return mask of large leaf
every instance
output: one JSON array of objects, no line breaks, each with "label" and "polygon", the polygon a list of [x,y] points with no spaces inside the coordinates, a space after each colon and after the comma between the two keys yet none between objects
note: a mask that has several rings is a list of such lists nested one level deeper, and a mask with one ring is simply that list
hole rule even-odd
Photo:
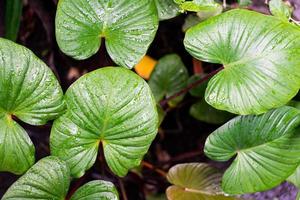
[{"label": "large leaf", "polygon": [[180,10],[178,5],[172,0],[154,0],[158,11],[158,15],[160,20],[165,20],[170,19],[178,15]]},{"label": "large leaf", "polygon": [[66,102],[68,108],[67,113],[55,121],[51,133],[51,152],[66,161],[69,165],[73,176],[79,177],[94,164],[98,151],[99,143],[102,142],[104,150],[104,154],[109,167],[116,174],[120,176],[125,176],[129,169],[139,165],[142,158],[148,149],[157,132],[158,124],[158,116],[156,108],[156,104],[149,87],[145,81],[137,75],[129,70],[122,68],[107,67],[87,74],[82,77],[69,88],[65,96]]},{"label": "large leaf", "polygon": [[14,121],[12,116],[15,116],[21,120],[32,125],[43,125],[48,121],[56,118],[64,111],[63,94],[59,84],[56,78],[50,69],[29,50],[10,41],[0,38],[0,125],[0,171],[7,171],[19,174],[24,173],[34,162],[34,147],[24,129]]},{"label": "large leaf", "polygon": [[60,0],[58,6],[56,18],[56,36],[59,47],[63,52],[72,57],[79,60],[88,58],[95,54],[99,49],[101,44],[101,38],[105,38],[106,42],[106,47],[109,54],[116,63],[124,67],[132,68],[145,54],[150,44],[153,40],[158,26],[158,19],[156,7],[153,0],[65,0]]},{"label": "large leaf", "polygon": [[43,159],[38,162],[31,168],[9,188],[1,200],[11,200],[34,199],[43,199],[60,200],[64,199],[67,194],[69,188],[70,182],[70,174],[69,169],[64,162],[55,157],[48,157]]},{"label": "large leaf", "polygon": [[272,16],[268,16],[251,11],[237,9],[225,13],[207,20],[188,30],[186,36],[184,43],[188,51],[198,59],[209,62],[223,64],[224,70],[221,71],[210,80],[206,93],[206,101],[215,108],[239,114],[260,114],[265,112],[272,108],[280,107],[288,102],[298,91],[300,87],[300,61],[299,57],[300,49],[300,28],[276,18]]},{"label": "large leaf", "polygon": [[[11,186],[3,196],[2,200],[22,200],[26,199],[31,200],[31,199],[42,200],[61,200],[66,199],[70,184],[70,171],[66,163],[58,158],[56,157],[50,156],[45,158],[44,158],[38,162],[31,168]],[[118,194],[116,189],[112,183],[105,181],[96,180],[98,181],[92,181],[86,184],[79,188],[71,198],[71,200],[82,200],[86,199],[91,200],[97,199],[114,200],[118,200]]]},{"label": "large leaf", "polygon": [[71,200],[118,200],[118,192],[115,187],[111,182],[96,180],[97,181],[92,181],[86,184],[79,188],[71,198]]},{"label": "large leaf", "polygon": [[167,190],[167,196],[169,200],[223,200],[235,199],[231,197],[225,197],[220,187],[222,174],[216,169],[206,164],[202,163],[190,163],[186,164],[180,164],[176,165],[169,170],[167,177],[168,181],[174,185],[170,186]]},{"label": "large leaf", "polygon": [[214,160],[221,161],[226,161],[237,155],[232,164],[223,176],[222,187],[225,192],[232,194],[236,194],[249,193],[267,190],[279,184],[295,171],[300,161],[300,131],[298,127],[300,124],[300,111],[294,108],[285,106],[268,112],[262,115],[256,116],[255,115],[241,116],[235,118],[224,125],[211,134],[208,138],[205,145],[205,152],[208,157]]},{"label": "large leaf", "polygon": [[[174,54],[170,54],[163,57],[158,61],[158,63],[155,68],[150,77],[149,84],[156,100],[158,102],[164,98],[165,97],[169,97],[173,95],[181,90],[187,86],[188,77],[188,73],[186,68],[181,59],[178,55]],[[179,100],[177,99],[178,101],[182,99],[179,96]]]}]

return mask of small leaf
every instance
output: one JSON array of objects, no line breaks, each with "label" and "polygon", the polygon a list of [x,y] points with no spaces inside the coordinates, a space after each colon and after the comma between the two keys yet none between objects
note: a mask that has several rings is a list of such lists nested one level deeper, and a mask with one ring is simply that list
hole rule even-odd
[{"label": "small leaf", "polygon": [[235,9],[209,19],[189,29],[186,34],[184,42],[187,50],[196,58],[207,62],[223,64],[224,69],[214,76],[209,82],[205,97],[207,102],[215,108],[238,114],[259,114],[267,112],[270,109],[279,107],[285,104],[296,95],[300,87],[300,67],[300,60],[298,56],[300,52],[300,29],[293,25],[285,22],[273,16],[268,16],[247,10]]},{"label": "small leaf", "polygon": [[241,6],[248,6],[252,4],[252,0],[238,0],[238,4]]},{"label": "small leaf", "polygon": [[[149,84],[150,87],[152,91],[157,102],[161,101],[166,95],[166,99],[167,98],[175,94],[187,86],[188,74],[187,70],[181,59],[178,55],[174,54],[170,54],[163,57],[159,60],[157,65],[152,73],[150,77]],[[173,101],[172,104],[176,104],[177,103],[182,99],[182,96]]]},{"label": "small leaf", "polygon": [[172,0],[154,0],[158,11],[158,15],[160,20],[165,20],[170,19],[176,17],[179,13],[180,10],[178,5]]},{"label": "small leaf", "polygon": [[166,193],[169,200],[197,200],[201,199],[214,200],[229,200],[235,198],[229,197],[225,197],[220,187],[222,174],[216,169],[206,164],[202,163],[191,163],[187,164],[180,164],[176,165],[169,170],[167,177],[168,181],[173,185],[168,188]]},{"label": "small leaf", "polygon": [[206,102],[203,98],[202,100],[191,106],[190,111],[189,111],[191,116],[200,121],[213,124],[222,124],[226,122],[231,119],[234,115],[225,111],[218,110],[212,107],[208,104]]},{"label": "small leaf", "polygon": [[104,1],[94,0],[60,0],[58,6],[56,17],[56,36],[59,47],[64,53],[76,59],[81,60],[89,58],[99,50],[101,43],[101,38],[105,38],[105,45],[109,54],[115,63],[124,67],[131,68],[140,61],[145,54],[149,46],[153,40],[158,27],[158,20],[157,11],[153,0],[108,0]]},{"label": "small leaf", "polygon": [[182,31],[185,32],[190,28],[196,25],[202,21],[196,14],[189,14],[185,19],[184,25],[182,27]]},{"label": "small leaf", "polygon": [[292,183],[297,187],[300,189],[300,166],[298,166],[298,167],[291,176],[288,177],[287,180],[288,181]]},{"label": "small leaf", "polygon": [[269,4],[270,10],[272,14],[273,15],[283,20],[288,21],[291,16],[292,12],[292,7],[285,3],[284,2],[283,0],[270,0]]},{"label": "small leaf", "polygon": [[184,11],[201,12],[214,12],[215,10],[219,10],[221,6],[221,10],[222,10],[222,6],[214,1],[215,0],[196,0],[188,1],[184,0],[186,1],[181,1],[176,3],[179,4],[181,9]]},{"label": "small leaf", "polygon": [[9,188],[1,200],[10,200],[33,199],[43,199],[60,200],[64,199],[67,194],[69,188],[70,182],[70,173],[68,168],[64,162],[55,157],[51,156],[43,159],[38,162],[31,168]]},{"label": "small leaf", "polygon": [[71,200],[117,200],[119,199],[118,194],[118,192],[114,185],[110,182],[98,180],[94,181],[92,181],[80,187],[71,198]]},{"label": "small leaf", "polygon": [[150,89],[146,82],[136,74],[127,69],[121,68],[107,67],[92,72],[83,76],[72,85],[66,93],[65,97],[68,110],[65,114],[56,120],[51,131],[50,142],[52,154],[61,158],[67,162],[71,169],[72,176],[79,177],[83,175],[94,163],[96,158],[100,141],[103,145],[105,158],[110,168],[116,175],[121,176],[126,175],[129,169],[139,165],[143,157],[156,135],[158,127],[158,116],[155,102]]},{"label": "small leaf", "polygon": [[22,13],[23,4],[22,0],[6,0],[5,3],[5,38],[10,39],[8,40],[16,41],[18,35],[19,29]]},{"label": "small leaf", "polygon": [[64,112],[63,93],[61,88],[56,78],[50,69],[29,50],[8,40],[0,38],[0,125],[0,171],[8,171],[17,174],[23,174],[34,162],[34,147],[24,129],[13,120],[12,115],[27,123],[33,125],[45,125],[49,120],[53,120]]},{"label": "small leaf", "polygon": [[224,174],[222,182],[222,187],[225,192],[231,194],[238,194],[258,192],[270,189],[278,185],[294,172],[298,165],[300,160],[300,129],[298,128],[300,124],[300,111],[294,108],[285,106],[268,112],[262,115],[256,116],[257,115],[240,116],[235,118],[224,125],[211,134],[208,138],[205,145],[205,154],[210,158],[217,161],[226,161],[236,155],[235,159],[231,165]]},{"label": "small leaf", "polygon": [[[189,91],[190,94],[195,97],[199,97],[203,98],[205,93],[206,88],[208,83],[208,80],[202,83],[203,84],[198,85],[190,90]],[[202,79],[207,75],[205,74],[196,74],[192,76],[191,76],[188,81],[188,85],[190,85]]]}]

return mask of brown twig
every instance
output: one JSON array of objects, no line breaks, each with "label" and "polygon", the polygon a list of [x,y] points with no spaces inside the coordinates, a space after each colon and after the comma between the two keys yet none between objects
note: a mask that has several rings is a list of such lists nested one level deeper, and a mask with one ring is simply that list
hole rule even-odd
[{"label": "brown twig", "polygon": [[224,69],[224,67],[220,67],[220,68],[208,74],[204,77],[202,79],[198,80],[195,82],[189,85],[185,88],[177,93],[165,99],[160,102],[161,107],[165,108],[169,101],[188,92],[190,90],[205,82],[207,80],[216,74],[223,69]]},{"label": "brown twig", "polygon": [[125,187],[124,186],[123,181],[119,178],[118,177],[119,187],[120,185],[121,194],[123,198],[123,200],[128,200],[128,199]]},{"label": "brown twig", "polygon": [[157,168],[150,163],[146,162],[147,161],[142,161],[142,166],[151,170],[153,170],[157,173],[164,177],[168,176],[166,175],[168,174],[164,171],[158,168]]}]

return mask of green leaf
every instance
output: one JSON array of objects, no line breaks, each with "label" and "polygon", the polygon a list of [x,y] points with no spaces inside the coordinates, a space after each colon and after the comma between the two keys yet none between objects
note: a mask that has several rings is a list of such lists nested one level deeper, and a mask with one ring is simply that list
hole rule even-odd
[{"label": "green leaf", "polygon": [[59,159],[55,157],[50,156],[43,159],[38,162],[31,168],[11,186],[3,196],[2,200],[13,200],[36,199],[63,200],[66,196],[69,188],[70,182],[70,174],[69,169],[64,162]]},{"label": "green leaf", "polygon": [[168,188],[166,193],[169,200],[198,200],[202,199],[209,200],[229,200],[235,198],[229,197],[225,197],[220,187],[222,174],[216,169],[204,163],[189,163],[187,164],[180,164],[176,165],[169,170],[167,177],[168,181],[173,185]]},{"label": "green leaf", "polygon": [[191,1],[175,1],[180,7],[183,11],[201,12],[212,12],[220,9],[221,5],[215,2],[213,1],[215,0],[193,0]]},{"label": "green leaf", "polygon": [[222,124],[226,122],[231,119],[234,115],[230,113],[224,111],[218,110],[212,107],[208,104],[206,102],[203,98],[202,100],[192,105],[189,112],[191,116],[200,121],[213,124]]},{"label": "green leaf", "polygon": [[252,4],[252,0],[238,0],[238,4],[241,6],[248,6]]},{"label": "green leaf", "polygon": [[[199,97],[203,98],[205,93],[206,88],[208,83],[208,80],[202,83],[203,84],[198,85],[190,90],[189,91],[190,94],[195,97]],[[207,74],[203,74],[199,75],[200,74],[196,74],[192,76],[191,76],[188,81],[188,85],[190,85],[204,78]]]},{"label": "green leaf", "polygon": [[211,18],[188,30],[184,42],[187,50],[196,58],[207,62],[223,64],[224,70],[221,71],[210,80],[206,93],[206,101],[215,108],[238,114],[260,114],[266,112],[270,109],[279,107],[285,104],[296,95],[300,87],[300,67],[300,59],[298,58],[300,51],[300,30],[298,27],[272,16],[268,16],[251,11],[246,10],[236,9]]},{"label": "green leaf", "polygon": [[92,181],[86,184],[79,188],[71,198],[71,200],[117,200],[119,199],[118,194],[118,192],[114,185],[110,182],[98,180],[94,181]]},{"label": "green leaf", "polygon": [[[186,68],[181,59],[178,55],[174,54],[170,54],[161,58],[151,74],[149,81],[149,85],[152,91],[157,102],[161,101],[165,97],[167,98],[175,94],[187,86],[188,77],[188,73]],[[171,102],[171,104],[175,104],[179,102],[184,97],[182,96]]]},{"label": "green leaf", "polygon": [[178,5],[172,0],[154,0],[155,3],[158,11],[158,15],[160,20],[165,20],[170,19],[176,17],[179,13],[180,10]]},{"label": "green leaf", "polygon": [[10,116],[6,115],[0,118],[0,171],[8,171],[17,174],[21,174],[23,173],[34,164],[35,160],[34,153],[35,155],[35,150],[34,146],[26,132],[18,123],[12,120]]},{"label": "green leaf", "polygon": [[158,27],[158,19],[156,7],[152,0],[107,0],[103,1],[95,0],[60,0],[58,6],[56,17],[56,36],[59,47],[64,53],[76,59],[81,60],[89,58],[99,50],[101,43],[101,38],[105,38],[105,44],[108,52],[114,62],[123,67],[131,68],[140,61],[145,54],[149,46],[153,40]]},{"label": "green leaf", "polygon": [[[42,159],[33,166],[21,177],[8,189],[1,200],[20,200],[29,199],[62,200],[66,199],[70,184],[70,171],[66,163],[58,158],[53,156],[50,156]],[[79,188],[71,198],[71,200],[81,200],[86,199],[90,200],[97,199],[114,200],[118,200],[118,193],[116,189],[112,183],[105,181],[96,180],[98,181],[92,181],[86,184]]]},{"label": "green leaf", "polygon": [[287,178],[287,182],[288,181],[292,183],[297,187],[300,189],[300,166],[298,166],[298,167],[292,175]]},{"label": "green leaf", "polygon": [[66,113],[55,121],[51,132],[50,141],[52,154],[61,158],[67,162],[71,169],[72,176],[79,177],[94,164],[97,154],[100,142],[102,142],[104,150],[104,154],[109,167],[116,175],[121,176],[126,175],[129,169],[139,165],[143,156],[147,151],[152,141],[156,135],[158,126],[158,116],[155,102],[150,89],[146,82],[132,71],[122,68],[107,67],[92,72],[83,76],[72,85],[66,93],[65,98],[68,109]]},{"label": "green leaf", "polygon": [[23,4],[22,0],[6,0],[5,3],[5,38],[9,39],[13,41],[16,41],[18,35],[21,18],[22,12]]},{"label": "green leaf", "polygon": [[33,125],[43,125],[48,121],[57,118],[64,110],[63,95],[62,90],[56,78],[50,69],[29,50],[8,40],[0,38],[0,125],[0,171],[8,171],[17,174],[23,174],[34,162],[34,147],[24,129],[13,120],[12,115],[27,123]]},{"label": "green leaf", "polygon": [[284,2],[283,0],[270,0],[269,5],[270,10],[272,14],[273,15],[283,20],[288,21],[291,16],[292,12],[292,7],[285,3]]},{"label": "green leaf", "polygon": [[299,131],[300,119],[300,111],[294,108],[285,106],[268,112],[262,115],[256,116],[257,115],[240,116],[235,118],[224,125],[211,134],[208,138],[205,145],[205,154],[210,158],[217,161],[227,161],[236,155],[236,157],[231,165],[224,174],[222,182],[222,187],[225,192],[231,194],[238,194],[258,192],[270,189],[278,185],[291,175],[298,166],[300,159],[300,135]]},{"label": "green leaf", "polygon": [[190,28],[196,25],[202,21],[196,14],[189,14],[185,19],[185,21],[182,27],[182,31],[185,32]]}]

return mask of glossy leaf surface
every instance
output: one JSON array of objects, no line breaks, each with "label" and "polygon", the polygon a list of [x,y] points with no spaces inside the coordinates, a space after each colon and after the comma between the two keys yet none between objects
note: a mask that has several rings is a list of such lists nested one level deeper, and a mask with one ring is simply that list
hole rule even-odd
[{"label": "glossy leaf surface", "polygon": [[300,111],[294,108],[285,106],[268,112],[262,115],[256,116],[255,115],[241,116],[235,118],[224,125],[211,134],[208,138],[205,145],[205,152],[208,157],[217,161],[226,161],[230,159],[234,156],[236,157],[231,165],[224,174],[222,182],[222,187],[225,192],[231,194],[251,193],[266,190],[277,186],[292,174],[298,166],[300,159],[300,132],[299,128],[300,122]]},{"label": "glossy leaf surface", "polygon": [[193,27],[188,30],[184,42],[187,50],[196,58],[207,62],[223,64],[224,70],[221,71],[210,80],[206,93],[206,101],[215,108],[238,114],[260,114],[268,111],[269,109],[279,107],[286,104],[291,98],[297,94],[300,86],[300,61],[298,57],[300,52],[300,29],[292,24],[283,21],[273,16],[268,16],[251,11],[236,9],[211,18]]},{"label": "glossy leaf surface", "polygon": [[29,50],[8,40],[0,39],[0,125],[0,171],[8,171],[17,174],[23,174],[34,162],[34,147],[30,139],[24,129],[14,121],[13,116],[31,125],[43,125],[48,121],[56,118],[64,111],[63,94],[60,86],[56,78],[50,69]]},{"label": "glossy leaf surface", "polygon": [[36,199],[43,199],[60,200],[64,199],[67,194],[69,188],[70,182],[70,173],[69,169],[64,162],[57,158],[51,156],[43,159],[38,162],[31,168],[10,187],[5,194],[1,200],[13,200]]},{"label": "glossy leaf surface", "polygon": [[114,185],[110,182],[98,180],[94,181],[92,181],[80,187],[75,193],[72,197],[71,200],[118,200],[118,192]]},{"label": "glossy leaf surface", "polygon": [[235,199],[231,197],[226,197],[224,196],[220,186],[221,182],[222,174],[216,169],[206,164],[202,163],[189,163],[187,164],[180,164],[176,165],[169,170],[167,177],[168,181],[174,185],[168,188],[166,193],[169,200],[223,200]]},{"label": "glossy leaf surface", "polygon": [[59,47],[64,53],[76,59],[80,60],[89,58],[99,50],[101,43],[101,38],[105,38],[105,44],[108,52],[114,62],[123,67],[131,68],[140,61],[145,54],[150,44],[153,40],[158,26],[158,19],[156,7],[153,0],[66,0],[60,0],[58,6],[56,17],[56,36]]},{"label": "glossy leaf surface", "polygon": [[123,68],[107,67],[92,72],[85,75],[75,82],[68,90],[65,96],[66,102],[68,109],[66,113],[55,121],[51,133],[50,141],[52,154],[56,155],[66,161],[70,165],[72,176],[79,177],[94,164],[98,152],[99,144],[102,141],[105,158],[111,170],[119,176],[123,176],[127,174],[128,170],[139,165],[141,160],[148,149],[157,132],[158,124],[158,116],[155,101],[148,85],[142,78],[129,70]]},{"label": "glossy leaf surface", "polygon": [[178,5],[172,0],[154,0],[157,8],[158,14],[160,20],[165,20],[170,19],[178,15],[180,10]]},{"label": "glossy leaf surface", "polygon": [[[169,97],[173,95],[181,90],[187,86],[188,77],[188,73],[186,68],[181,59],[178,55],[174,54],[170,54],[163,57],[159,60],[157,65],[156,66],[150,77],[149,84],[150,87],[152,91],[157,102],[161,100],[165,97]],[[180,101],[182,97],[178,97],[180,98],[175,101]]]}]

